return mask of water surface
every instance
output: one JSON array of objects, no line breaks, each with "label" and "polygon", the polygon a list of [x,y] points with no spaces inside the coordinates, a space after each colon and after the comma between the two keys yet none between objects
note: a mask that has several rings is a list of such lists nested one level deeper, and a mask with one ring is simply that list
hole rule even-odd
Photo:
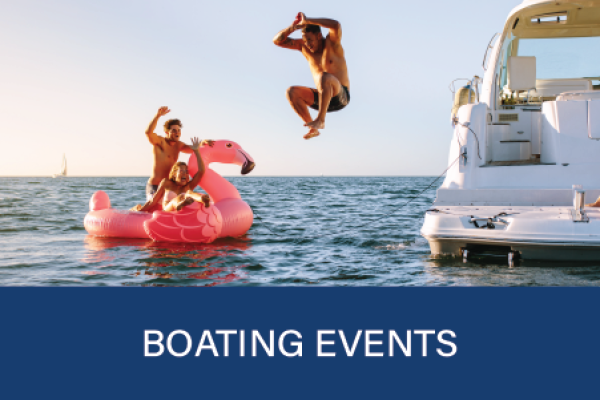
[{"label": "water surface", "polygon": [[221,239],[209,245],[173,244],[155,243],[150,240],[96,238],[88,235],[82,224],[91,195],[97,190],[103,190],[109,194],[113,207],[126,209],[144,200],[145,178],[0,178],[0,285],[55,286],[234,286],[238,285],[301,286],[309,285],[326,286],[350,285],[371,286],[501,286],[516,285],[529,286],[552,285],[571,286],[600,285],[600,261],[589,263],[576,262],[522,261],[516,268],[508,268],[506,257],[477,257],[467,263],[455,258],[432,259],[427,241],[419,235],[424,213],[432,204],[437,184],[405,207],[399,207],[429,185],[434,177],[362,177],[268,178],[247,176],[228,178],[251,205],[258,217],[247,235],[237,239]]}]

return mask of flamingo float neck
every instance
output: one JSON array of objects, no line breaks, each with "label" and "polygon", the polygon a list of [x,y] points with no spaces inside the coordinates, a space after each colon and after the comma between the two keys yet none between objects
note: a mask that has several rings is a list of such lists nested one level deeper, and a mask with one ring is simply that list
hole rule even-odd
[{"label": "flamingo float neck", "polygon": [[[241,199],[239,192],[232,184],[209,167],[211,163],[215,162],[239,165],[242,169],[242,175],[250,172],[254,167],[254,161],[237,143],[225,140],[214,141],[214,146],[204,146],[198,149],[206,167],[205,173],[199,184],[203,190],[205,190],[216,204],[221,201],[227,199]],[[195,174],[197,170],[197,164],[195,156],[191,155],[188,165],[188,169],[191,175]]]}]

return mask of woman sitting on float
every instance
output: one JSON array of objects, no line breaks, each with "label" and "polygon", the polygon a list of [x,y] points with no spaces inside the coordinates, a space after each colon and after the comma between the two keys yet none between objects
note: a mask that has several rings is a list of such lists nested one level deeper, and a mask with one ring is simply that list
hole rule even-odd
[{"label": "woman sitting on float", "polygon": [[192,191],[197,186],[205,172],[205,165],[198,151],[200,144],[199,138],[192,138],[192,144],[190,147],[193,151],[196,157],[198,169],[190,182],[188,168],[186,162],[178,162],[173,165],[169,174],[169,179],[163,179],[159,185],[152,199],[147,202],[142,206],[138,205],[130,209],[133,211],[148,211],[153,210],[160,200],[163,199],[162,204],[163,211],[179,211],[184,207],[189,205],[196,201],[204,204],[205,208],[210,206],[210,197],[205,194],[199,194]]}]

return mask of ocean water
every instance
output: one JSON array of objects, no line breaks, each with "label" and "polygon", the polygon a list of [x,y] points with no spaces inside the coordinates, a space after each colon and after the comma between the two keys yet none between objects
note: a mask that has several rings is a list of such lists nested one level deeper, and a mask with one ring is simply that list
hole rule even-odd
[{"label": "ocean water", "polygon": [[154,243],[150,240],[136,239],[97,238],[88,235],[83,226],[89,200],[95,191],[103,190],[109,194],[113,207],[125,209],[144,201],[145,178],[0,178],[0,286],[10,286],[302,286],[577,286],[600,285],[600,263],[532,261],[523,260],[515,267],[509,268],[506,257],[479,256],[466,263],[457,258],[434,259],[430,254],[428,243],[419,233],[425,211],[432,205],[439,182],[405,207],[399,207],[429,185],[434,177],[247,177],[228,178],[252,207],[258,217],[247,235],[236,239],[220,239],[208,245]]}]

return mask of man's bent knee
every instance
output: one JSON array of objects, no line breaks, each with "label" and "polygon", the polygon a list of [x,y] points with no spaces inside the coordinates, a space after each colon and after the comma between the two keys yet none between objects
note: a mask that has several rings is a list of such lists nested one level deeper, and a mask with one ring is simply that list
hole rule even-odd
[{"label": "man's bent knee", "polygon": [[306,88],[302,87],[293,86],[293,87],[288,88],[286,92],[286,96],[291,105],[293,106],[297,104],[312,104],[313,100],[313,92],[309,90],[307,92]]},{"label": "man's bent knee", "polygon": [[286,91],[286,96],[289,101],[293,101],[297,96],[298,98],[298,92],[297,88],[293,87],[289,87]]},{"label": "man's bent knee", "polygon": [[338,79],[336,78],[332,74],[326,72],[322,73],[321,73],[317,80],[317,89],[321,92],[324,88],[333,83]]}]

